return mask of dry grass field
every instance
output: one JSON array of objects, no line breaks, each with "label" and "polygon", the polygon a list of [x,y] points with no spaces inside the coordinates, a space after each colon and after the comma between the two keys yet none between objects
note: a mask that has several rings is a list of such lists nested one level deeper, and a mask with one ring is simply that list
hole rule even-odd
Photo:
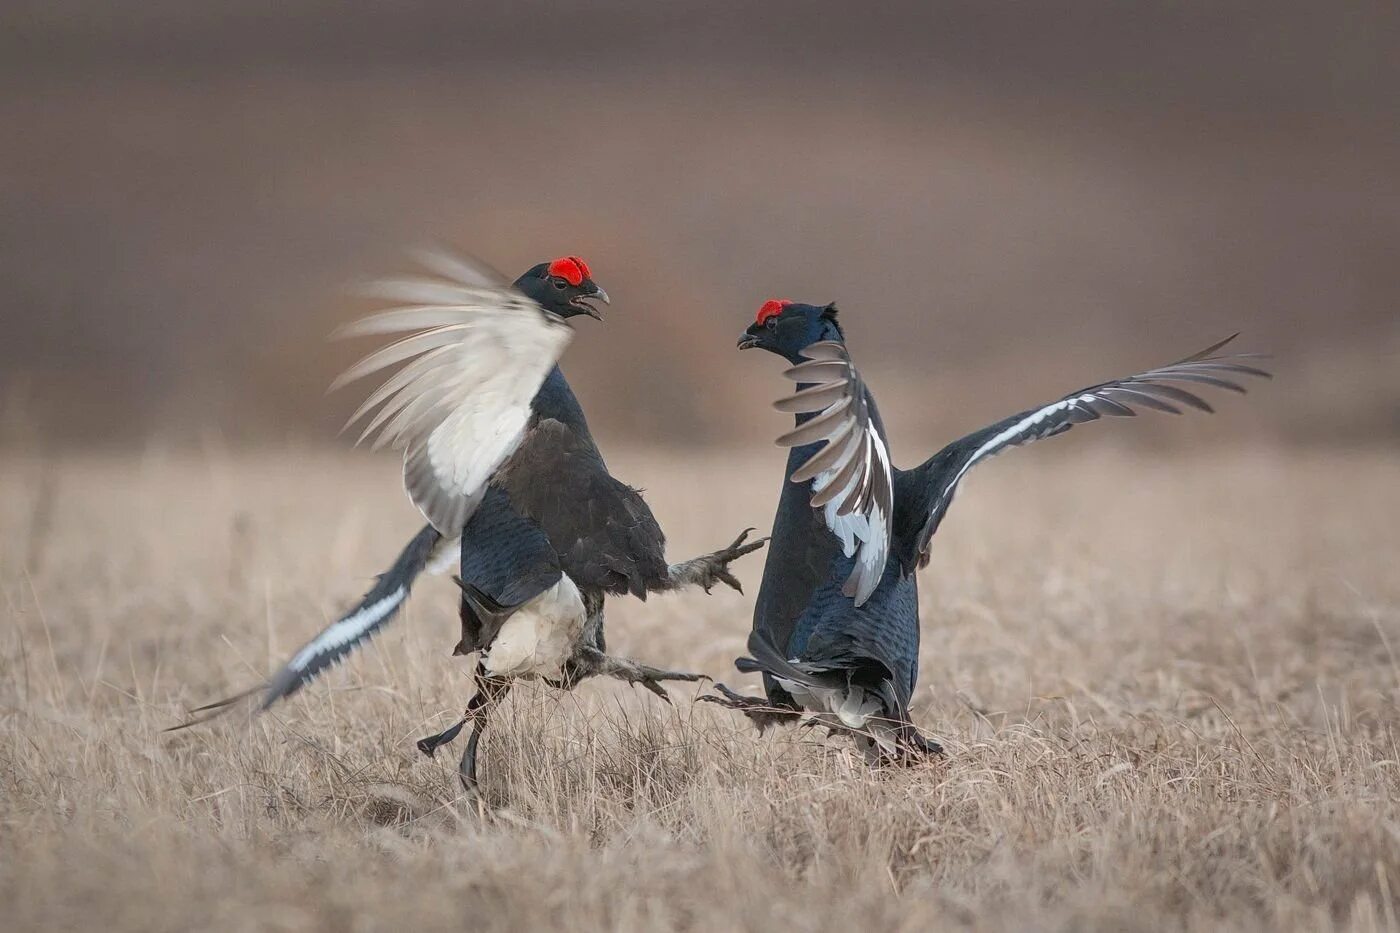
[{"label": "dry grass field", "polygon": [[[162,735],[186,707],[251,683],[358,594],[417,526],[391,461],[296,450],[264,455],[149,451],[145,456],[0,459],[0,923],[6,930],[502,930],[1357,929],[1396,928],[1400,897],[1400,656],[1400,461],[1393,452],[1203,449],[1182,421],[1179,453],[1160,460],[1081,437],[1014,454],[984,469],[961,494],[921,581],[925,638],[915,718],[949,748],[945,762],[872,776],[840,741],[792,731],[756,738],[743,720],[675,690],[673,707],[619,684],[591,681],[569,696],[526,687],[512,697],[483,744],[483,799],[463,800],[454,775],[455,752],[427,761],[412,741],[450,722],[469,692],[468,666],[448,653],[456,637],[453,587],[441,579],[422,583],[404,617],[351,662],[271,714]],[[742,526],[769,522],[782,455],[761,449],[735,456],[614,452],[613,470],[646,489],[679,557],[726,542]],[[730,667],[748,629],[750,598],[719,591],[612,604],[608,629],[614,649],[751,686]],[[752,596],[762,563],[751,557],[739,570]]]}]

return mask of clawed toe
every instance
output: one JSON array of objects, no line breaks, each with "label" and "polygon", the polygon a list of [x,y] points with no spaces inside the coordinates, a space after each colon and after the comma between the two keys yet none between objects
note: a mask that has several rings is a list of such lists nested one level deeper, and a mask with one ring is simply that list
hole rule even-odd
[{"label": "clawed toe", "polygon": [[660,670],[637,664],[632,671],[622,667],[613,675],[632,683],[641,685],[669,703],[671,698],[660,682],[665,681],[673,681],[694,682],[709,679],[706,675],[684,672]]},{"label": "clawed toe", "polygon": [[702,695],[699,699],[741,712],[747,717],[762,735],[770,727],[777,725],[790,724],[801,719],[801,711],[774,705],[767,697],[755,697],[739,694],[721,683],[715,683],[712,688],[716,693]]},{"label": "clawed toe", "polygon": [[674,704],[667,691],[657,681],[647,678],[642,678],[637,680],[632,681],[634,685],[639,683],[645,688],[669,704]]},{"label": "clawed toe", "polygon": [[737,693],[722,683],[715,683],[712,688],[719,696],[712,694],[704,694],[698,699],[719,704],[734,709],[748,708],[757,705],[759,701],[755,698],[747,697]]},{"label": "clawed toe", "polygon": [[749,543],[745,543],[749,534],[755,530],[751,527],[744,530],[723,553],[729,560],[733,560],[758,550],[765,546],[771,538],[766,536]]},{"label": "clawed toe", "polygon": [[696,673],[671,671],[658,671],[647,669],[646,673],[648,677],[658,680],[694,682],[711,680],[708,675]]},{"label": "clawed toe", "polygon": [[727,547],[714,555],[726,565],[734,560],[763,548],[771,538],[766,536],[747,543],[748,535],[756,529],[751,527],[746,529]]}]

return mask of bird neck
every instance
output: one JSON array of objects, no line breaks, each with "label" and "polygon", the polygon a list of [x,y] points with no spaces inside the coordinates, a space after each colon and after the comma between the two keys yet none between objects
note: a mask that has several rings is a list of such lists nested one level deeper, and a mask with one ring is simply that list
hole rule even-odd
[{"label": "bird neck", "polygon": [[820,342],[835,342],[844,345],[844,335],[838,324],[833,320],[822,318],[816,335],[801,348],[793,351],[783,353],[784,357],[794,364],[805,362],[809,359],[801,354],[807,346]]}]

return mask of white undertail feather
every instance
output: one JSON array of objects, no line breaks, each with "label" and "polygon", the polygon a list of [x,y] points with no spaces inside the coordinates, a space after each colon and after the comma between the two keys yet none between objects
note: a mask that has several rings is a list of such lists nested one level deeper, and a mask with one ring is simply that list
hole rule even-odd
[{"label": "white undertail feather", "polygon": [[901,728],[899,723],[889,717],[878,697],[861,687],[852,685],[847,688],[824,688],[797,683],[778,676],[777,681],[804,709],[810,711],[812,721],[829,727],[851,729],[863,738],[857,743],[868,761],[874,763],[884,756],[894,756],[899,749]]},{"label": "white undertail feather", "polygon": [[568,575],[563,575],[554,586],[535,597],[513,612],[503,625],[489,647],[482,655],[481,662],[488,672],[495,676],[541,677],[558,679],[581,634],[587,613],[579,589]]},{"label": "white undertail feather", "polygon": [[426,573],[436,576],[447,573],[454,569],[460,559],[461,547],[461,536],[444,538],[435,546],[432,554],[424,568]]},{"label": "white undertail feather", "polygon": [[878,697],[861,687],[853,685],[845,688],[823,688],[795,682],[779,677],[778,682],[803,708],[819,713],[829,713],[843,726],[854,730],[866,729],[873,719],[883,718],[883,707]]}]

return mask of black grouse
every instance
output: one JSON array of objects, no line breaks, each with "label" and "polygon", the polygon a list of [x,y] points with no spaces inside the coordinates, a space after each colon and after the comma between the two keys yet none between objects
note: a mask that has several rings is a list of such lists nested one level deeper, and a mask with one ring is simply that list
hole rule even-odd
[{"label": "black grouse", "polygon": [[915,570],[927,564],[931,540],[969,469],[1007,448],[1050,437],[1102,416],[1130,416],[1140,407],[1177,414],[1187,407],[1210,413],[1210,405],[1182,385],[1244,391],[1238,377],[1270,375],[1247,362],[1249,355],[1215,355],[1232,337],[1170,365],[1078,390],[1048,404],[1023,411],[953,442],[912,470],[893,468],[887,438],[875,401],[848,353],[836,308],[774,299],[765,303],[737,345],[766,349],[794,364],[783,374],[797,383],[797,393],[774,403],[778,410],[795,414],[796,426],[777,441],[791,448],[748,645],[751,655],[735,662],[741,672],[762,672],[766,697],[743,696],[722,685],[704,699],[746,712],[759,728],[802,720],[852,735],[871,762],[912,760],[942,749],[919,734],[909,719],[909,704],[916,683],[920,628]]},{"label": "black grouse", "polygon": [[[333,388],[396,365],[401,367],[364,402],[350,423],[374,413],[360,438],[403,449],[405,488],[428,522],[358,604],[298,650],[261,690],[262,710],[291,695],[376,633],[405,602],[415,579],[425,568],[445,569],[456,555],[459,565],[461,637],[454,654],[479,653],[475,691],[460,722],[418,744],[427,755],[473,724],[459,772],[468,788],[476,783],[476,748],[489,710],[517,678],[536,678],[565,689],[600,673],[643,686],[666,699],[662,680],[698,681],[699,675],[655,668],[606,653],[603,625],[606,594],[630,594],[643,599],[650,593],[721,583],[740,589],[729,562],[762,546],[762,541],[746,542],[748,530],[719,552],[668,565],[663,532],[639,492],[611,475],[591,435],[582,408],[556,362],[574,334],[567,320],[578,314],[600,317],[592,302],[609,302],[582,259],[569,256],[531,267],[512,284],[478,264],[433,253],[420,258],[430,275],[380,282],[374,292],[398,305],[343,329],[342,336],[409,334],[361,360],[335,382]],[[238,697],[195,710],[216,713]]]}]

